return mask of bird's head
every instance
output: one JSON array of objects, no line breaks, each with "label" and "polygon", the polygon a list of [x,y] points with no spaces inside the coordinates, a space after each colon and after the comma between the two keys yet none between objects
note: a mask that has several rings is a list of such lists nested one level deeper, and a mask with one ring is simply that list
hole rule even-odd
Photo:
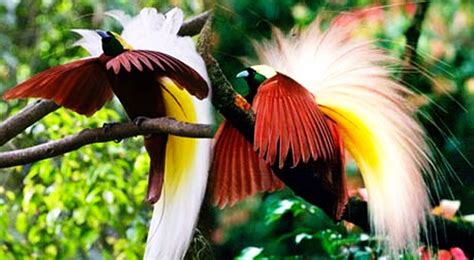
[{"label": "bird's head", "polygon": [[242,71],[237,74],[236,77],[245,79],[248,85],[249,89],[249,96],[252,98],[255,94],[258,88],[263,82],[272,77],[276,75],[276,71],[271,67],[266,65],[256,65],[249,67]]},{"label": "bird's head", "polygon": [[102,44],[102,48],[105,55],[110,56],[116,56],[124,51],[132,49],[131,47],[121,36],[114,32],[97,30],[97,35],[98,33],[101,38]]}]

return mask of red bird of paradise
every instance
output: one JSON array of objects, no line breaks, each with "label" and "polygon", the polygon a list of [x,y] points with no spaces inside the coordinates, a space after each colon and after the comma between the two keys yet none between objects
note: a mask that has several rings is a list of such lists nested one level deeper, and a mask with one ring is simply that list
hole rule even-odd
[{"label": "red bird of paradise", "polygon": [[[196,51],[192,40],[188,37],[179,37],[177,33],[183,22],[183,13],[177,7],[164,15],[151,8],[144,8],[137,17],[129,17],[118,11],[113,11],[108,14],[115,18],[124,26],[122,37],[114,32],[75,30],[84,37],[78,43],[96,57],[87,58],[51,68],[36,75],[30,79],[9,90],[3,95],[3,99],[10,99],[34,97],[52,100],[56,103],[83,115],[91,116],[116,94],[131,120],[139,122],[141,117],[152,118],[170,116],[182,121],[194,123],[212,123],[211,105],[208,98],[210,92],[207,75],[203,60]],[[183,257],[191,239],[206,186],[211,141],[158,134],[145,137],[145,147],[150,157],[149,183],[146,200],[155,205],[145,254],[145,258],[176,259]]]},{"label": "red bird of paradise", "polygon": [[[164,99],[163,92],[171,93],[166,84],[166,78],[170,79],[177,86],[184,89],[200,99],[207,97],[209,90],[207,83],[196,71],[179,60],[167,54],[148,50],[134,50],[117,34],[113,32],[96,31],[101,38],[103,54],[98,57],[83,59],[48,69],[36,75],[4,93],[3,98],[7,100],[13,99],[33,97],[53,100],[57,104],[87,116],[91,116],[116,94],[132,121],[144,117],[153,118],[167,116]],[[167,135],[153,135],[145,139],[145,146],[150,156],[151,160],[147,201],[154,204],[160,197],[164,176],[164,163]],[[177,99],[175,104],[179,106],[179,102]]]},{"label": "red bird of paradise", "polygon": [[215,138],[214,155],[211,171],[211,186],[212,202],[220,207],[230,205],[257,192],[278,190],[286,185],[306,200],[318,206],[335,219],[340,219],[348,199],[344,168],[345,152],[349,153],[357,164],[367,189],[370,221],[375,233],[389,254],[395,256],[404,251],[416,252],[421,232],[426,232],[427,218],[430,209],[429,196],[423,176],[426,173],[429,180],[437,170],[423,128],[413,115],[415,108],[407,101],[407,97],[415,95],[409,89],[391,78],[388,66],[395,61],[371,42],[355,39],[351,34],[351,28],[332,23],[328,30],[322,31],[317,18],[309,27],[287,36],[275,28],[272,40],[255,45],[258,57],[264,65],[253,66],[236,75],[247,81],[250,91],[247,97],[256,115],[255,130],[253,143],[248,142],[228,121],[222,124]]},{"label": "red bird of paradise", "polygon": [[[333,217],[340,218],[348,198],[344,170],[344,148],[340,134],[335,122],[323,114],[317,104],[313,95],[296,81],[266,65],[258,65],[245,69],[236,76],[245,79],[249,87],[249,93],[245,98],[251,103],[256,115],[256,121],[253,147],[227,120],[221,125],[216,135],[215,153],[211,171],[215,173],[212,181],[214,189],[214,203],[221,207],[234,203],[258,191],[274,191],[284,187],[284,183],[291,188],[294,192],[308,201],[320,207]],[[276,171],[272,171],[271,165],[276,165]]]}]

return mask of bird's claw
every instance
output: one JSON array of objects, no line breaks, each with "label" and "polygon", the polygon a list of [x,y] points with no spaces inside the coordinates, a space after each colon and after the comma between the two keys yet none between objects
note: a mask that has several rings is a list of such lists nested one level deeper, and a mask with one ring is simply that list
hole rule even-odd
[{"label": "bird's claw", "polygon": [[117,123],[104,123],[102,127],[103,127],[104,134],[105,133],[107,133],[113,126],[119,124]]},{"label": "bird's claw", "polygon": [[[112,127],[119,124],[120,123],[104,123],[102,127],[103,129],[103,131],[106,135],[109,132]],[[118,143],[122,141],[122,139],[117,139],[113,141],[116,143]]]},{"label": "bird's claw", "polygon": [[133,119],[133,123],[138,126],[139,126],[146,120],[150,118],[147,117],[139,116]]}]

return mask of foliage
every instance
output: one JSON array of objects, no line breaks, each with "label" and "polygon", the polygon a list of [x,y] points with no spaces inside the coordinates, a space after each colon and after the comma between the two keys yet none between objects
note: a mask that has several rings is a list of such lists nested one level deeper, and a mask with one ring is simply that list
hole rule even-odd
[{"label": "foliage", "polygon": [[[148,158],[144,152],[141,138],[134,138],[115,143],[95,144],[56,158],[9,169],[0,169],[0,259],[31,258],[75,258],[134,259],[142,257],[151,208],[143,202],[147,182]],[[423,120],[432,138],[464,184],[460,184],[448,176],[455,198],[460,199],[463,214],[473,213],[474,197],[472,167],[465,161],[474,158],[474,148],[469,145],[474,134],[474,31],[470,30],[474,23],[474,6],[469,0],[454,0],[449,2],[434,0],[425,22],[420,42],[421,58],[417,61],[431,73],[431,80],[417,75],[408,79],[414,90],[425,95],[413,100],[430,120]],[[212,210],[217,226],[210,236],[216,258],[236,258],[301,259],[311,258],[368,259],[379,254],[374,238],[349,225],[333,223],[318,209],[294,197],[289,190],[273,194],[254,197],[224,211]],[[69,47],[78,38],[68,31],[73,28],[93,28],[118,29],[117,24],[102,15],[103,11],[119,8],[133,14],[145,6],[153,6],[165,11],[173,4],[184,8],[188,15],[196,14],[210,7],[213,1],[174,0],[170,1],[147,0],[139,1],[110,0],[104,1],[80,0],[7,0],[0,3],[0,93],[35,73],[45,69],[86,55],[82,49]],[[340,12],[370,6],[375,1],[363,0],[353,1],[251,0],[223,0],[216,3],[216,45],[215,54],[225,73],[240,92],[246,92],[243,82],[233,80],[233,75],[244,67],[241,58],[255,59],[250,40],[269,37],[271,24],[288,30],[294,25],[304,26],[320,13],[331,18]],[[62,109],[49,115],[17,138],[0,149],[7,150],[37,144],[109,122],[127,120],[121,106],[114,101],[89,119]],[[365,27],[356,32],[358,36],[380,39],[378,43],[396,57],[402,57],[404,42],[404,33],[411,20],[410,10],[389,1],[380,1],[387,4],[382,13],[382,20],[368,20]],[[0,121],[15,113],[25,105],[26,101],[0,102]],[[359,186],[360,178],[353,163],[347,167],[353,184]],[[441,192],[440,197],[446,197],[449,192]]]},{"label": "foliage", "polygon": [[[46,160],[23,167],[17,167],[11,172],[10,181],[24,175],[24,180],[13,190],[5,191],[0,202],[1,233],[0,238],[1,243],[0,254],[9,259],[16,257],[46,257],[69,258],[79,255],[85,257],[100,253],[105,257],[124,257],[128,259],[138,258],[143,252],[150,212],[143,202],[147,183],[146,176],[148,165],[148,157],[142,152],[141,141],[133,139],[118,143],[95,144],[56,159]],[[71,112],[60,111],[50,115],[27,131],[21,138],[33,138],[43,140],[57,139],[66,134],[80,131],[86,126],[99,125],[103,122],[118,121],[121,116],[111,109],[104,109],[90,119],[79,118]]]},{"label": "foliage", "polygon": [[[292,196],[288,191],[277,194],[271,195],[260,201],[255,199],[228,211],[220,216],[220,228],[215,231],[227,234],[215,242],[224,244],[216,248],[217,258],[222,260],[227,255],[236,255],[240,259],[264,258],[277,259],[284,257],[289,259],[342,258],[354,257],[356,259],[368,259],[375,253],[376,240],[363,233],[355,227],[348,231],[349,224],[343,222],[336,224],[323,213],[320,209]],[[240,211],[249,211],[242,215]]]}]

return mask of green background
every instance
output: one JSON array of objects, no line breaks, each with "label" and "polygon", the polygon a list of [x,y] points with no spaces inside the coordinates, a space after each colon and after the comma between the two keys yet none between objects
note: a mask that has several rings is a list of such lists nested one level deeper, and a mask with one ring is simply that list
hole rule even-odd
[{"label": "green background", "polygon": [[[142,257],[152,207],[144,203],[149,160],[142,146],[142,139],[137,137],[103,144],[94,144],[65,155],[19,167],[0,169],[0,259],[28,258],[121,259],[134,259]],[[189,17],[216,6],[214,53],[226,74],[239,92],[245,94],[246,88],[243,82],[234,80],[234,75],[245,67],[241,58],[255,59],[250,40],[268,37],[272,24],[288,31],[293,25],[304,26],[320,14],[329,19],[342,12],[371,6],[375,2],[349,0],[329,1],[261,0],[193,1],[139,1],[111,0],[105,1],[79,0],[73,1],[51,0],[2,0],[0,4],[0,93],[42,70],[85,56],[85,51],[71,45],[79,38],[69,31],[75,28],[111,29],[120,30],[117,23],[103,16],[104,11],[118,8],[135,15],[144,6],[153,6],[164,12],[176,5],[180,6]],[[419,44],[420,64],[430,72],[433,80],[417,76],[408,78],[410,86],[421,95],[414,101],[423,112],[429,114],[436,124],[424,122],[431,138],[452,167],[456,175],[446,174],[445,178],[451,188],[442,190],[441,198],[461,199],[461,210],[458,216],[474,213],[474,177],[469,161],[474,161],[474,73],[474,4],[468,0],[437,1],[432,2],[425,21]],[[213,254],[217,258],[264,256],[276,259],[284,256],[293,259],[312,257],[329,257],[368,259],[377,252],[373,238],[362,233],[356,227],[349,233],[343,224],[335,224],[317,209],[294,197],[290,191],[285,190],[274,194],[256,196],[223,211],[212,209],[210,213],[215,225],[208,239],[213,246]],[[99,127],[108,122],[123,122],[127,120],[121,105],[114,101],[89,118],[61,109],[51,114],[2,147],[1,151],[17,149],[63,137],[89,127]],[[361,36],[379,39],[378,43],[396,57],[402,56],[405,39],[403,34],[410,24],[409,6],[394,4],[390,1],[376,1],[384,6],[381,20],[368,22],[359,33]],[[0,121],[14,114],[31,100],[0,102]],[[353,163],[348,165],[348,173],[355,183],[359,178],[357,170]]]}]

